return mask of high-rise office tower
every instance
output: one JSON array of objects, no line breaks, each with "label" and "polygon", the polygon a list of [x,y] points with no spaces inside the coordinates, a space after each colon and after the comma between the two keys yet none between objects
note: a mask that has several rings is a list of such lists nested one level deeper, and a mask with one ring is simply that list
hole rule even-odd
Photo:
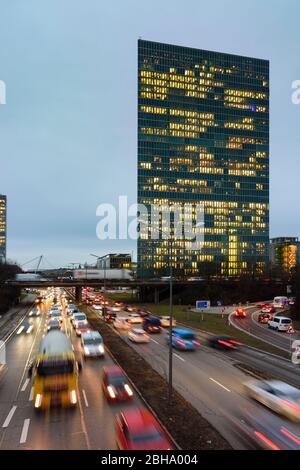
[{"label": "high-rise office tower", "polygon": [[6,259],[6,201],[6,196],[0,195],[0,263],[5,261]]},{"label": "high-rise office tower", "polygon": [[[191,217],[195,217],[194,206],[202,203],[204,214],[204,244],[200,250],[193,250],[188,242],[175,239],[172,243],[172,262],[175,272],[184,275],[201,275],[202,269],[217,271],[225,276],[238,276],[244,273],[262,273],[268,261],[269,229],[269,62],[265,60],[140,40],[138,44],[138,202],[148,207],[153,205],[190,207]],[[154,240],[149,237],[149,230],[141,225],[141,235],[138,241],[138,275],[142,277],[152,277],[166,274],[170,259],[169,240]]]}]

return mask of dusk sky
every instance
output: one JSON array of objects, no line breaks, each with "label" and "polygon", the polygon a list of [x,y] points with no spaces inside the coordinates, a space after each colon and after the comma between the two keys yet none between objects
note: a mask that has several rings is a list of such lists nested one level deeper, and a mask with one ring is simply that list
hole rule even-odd
[{"label": "dusk sky", "polygon": [[6,105],[0,105],[0,132],[1,154],[0,193],[8,197],[8,258],[22,263],[43,253],[52,266],[61,266],[73,262],[94,262],[89,253],[103,254],[110,252],[135,252],[135,241],[99,241],[96,236],[96,209],[99,203],[116,202],[119,195],[127,195],[130,203],[136,202],[137,157],[137,41],[139,37],[149,40],[261,58],[270,60],[271,78],[271,132],[270,136],[271,236],[300,236],[299,145],[300,106],[292,103],[292,82],[300,79],[300,0],[223,0],[215,1],[188,0],[181,2],[152,0],[148,2],[131,0],[108,2],[97,0],[8,0],[0,0],[0,79],[6,83]]}]

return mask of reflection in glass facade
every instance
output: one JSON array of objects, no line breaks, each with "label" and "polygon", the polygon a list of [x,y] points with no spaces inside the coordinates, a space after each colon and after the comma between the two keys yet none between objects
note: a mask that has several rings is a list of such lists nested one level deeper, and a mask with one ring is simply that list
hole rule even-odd
[{"label": "reflection in glass facade", "polygon": [[0,263],[5,261],[6,259],[6,196],[0,195]]},{"label": "reflection in glass facade", "polygon": [[[177,275],[201,275],[201,266],[209,265],[225,276],[238,276],[244,273],[263,272],[268,260],[269,228],[269,61],[140,40],[138,44],[138,202],[147,206],[151,204],[170,205],[194,205],[200,202],[204,205],[204,247],[198,251],[192,251],[188,242],[174,240],[172,264]],[[142,225],[138,243],[138,275],[142,277],[152,277],[166,274],[169,263],[169,240],[149,240]]]}]

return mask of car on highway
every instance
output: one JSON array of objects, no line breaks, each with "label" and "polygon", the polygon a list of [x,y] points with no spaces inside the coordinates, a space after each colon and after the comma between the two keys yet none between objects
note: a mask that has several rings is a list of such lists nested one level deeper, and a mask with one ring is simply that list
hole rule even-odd
[{"label": "car on highway", "polygon": [[49,313],[49,314],[48,318],[51,319],[56,319],[62,322],[63,321],[63,317],[61,312],[57,310],[51,310]]},{"label": "car on highway", "polygon": [[209,346],[216,349],[230,351],[239,349],[241,345],[241,343],[232,338],[231,338],[227,336],[213,336],[208,338],[207,343]]},{"label": "car on highway", "polygon": [[29,313],[29,317],[36,317],[40,316],[41,313],[39,308],[38,307],[33,307],[30,311]]},{"label": "car on highway", "polygon": [[54,330],[58,330],[60,331],[62,327],[61,322],[57,319],[50,319],[48,322],[47,326],[47,330],[48,332]]},{"label": "car on highway", "polygon": [[99,310],[98,311],[102,310],[103,305],[101,301],[96,301],[92,304],[92,308],[95,310]]},{"label": "car on highway", "polygon": [[118,414],[116,420],[116,431],[117,445],[120,450],[173,450],[174,448],[168,437],[155,417],[145,408],[140,407],[138,408],[131,408]]},{"label": "car on highway", "polygon": [[247,318],[247,313],[244,309],[240,308],[239,308],[234,311],[234,316],[237,318]]},{"label": "car on highway", "polygon": [[127,377],[120,367],[115,365],[113,366],[108,366],[103,368],[102,385],[104,393],[107,399],[112,402],[121,401],[125,401],[133,399],[133,390],[131,386]]},{"label": "car on highway", "polygon": [[258,316],[258,322],[264,324],[268,324],[269,320],[272,320],[273,317],[271,313],[260,313]]},{"label": "car on highway", "polygon": [[115,320],[117,317],[117,316],[116,312],[113,312],[108,309],[107,308],[106,314],[105,312],[104,318],[107,323],[113,324]]},{"label": "car on highway", "polygon": [[127,319],[128,323],[133,324],[141,324],[143,322],[143,318],[137,313],[129,313]]},{"label": "car on highway", "polygon": [[[200,345],[199,339],[198,338],[196,334],[192,330],[186,329],[173,329],[172,332],[172,345],[175,349],[188,351],[186,350],[196,350]],[[167,335],[167,343],[169,343],[169,335]]]},{"label": "car on highway", "polygon": [[300,390],[290,385],[278,380],[270,380],[266,381],[262,380],[254,380],[244,384],[245,390],[248,395],[249,396],[278,414],[282,415],[291,420],[296,422],[300,422]]},{"label": "car on highway", "polygon": [[[162,327],[170,327],[170,316],[161,316],[159,317],[161,322]],[[172,318],[172,325],[173,327],[176,326],[176,319],[174,318]]]},{"label": "car on highway", "polygon": [[121,308],[120,304],[116,303],[114,304],[110,307],[110,308],[112,312],[121,312],[122,308]]},{"label": "car on highway", "polygon": [[292,328],[292,320],[289,318],[281,316],[275,316],[270,320],[268,322],[268,327],[271,329],[277,330],[279,332],[285,332],[289,331],[290,328]]},{"label": "car on highway", "polygon": [[124,311],[127,312],[132,312],[136,311],[136,307],[134,307],[130,305],[126,305],[124,308]]},{"label": "car on highway", "polygon": [[113,325],[115,329],[120,330],[124,330],[126,331],[130,329],[130,325],[127,320],[127,318],[119,317],[117,318],[115,318],[114,322],[113,320]]},{"label": "car on highway", "polygon": [[78,321],[75,326],[75,332],[76,336],[80,337],[83,333],[87,333],[90,331],[90,327],[88,323],[89,322],[83,321]]},{"label": "car on highway", "polygon": [[162,327],[161,322],[159,318],[154,316],[148,316],[143,318],[142,328],[148,333],[160,333],[162,329]]},{"label": "car on highway", "polygon": [[33,331],[34,327],[32,323],[31,324],[28,320],[24,320],[19,327],[16,333],[17,335],[24,334],[29,334]]},{"label": "car on highway", "polygon": [[103,357],[105,353],[104,345],[102,337],[98,331],[92,331],[94,330],[87,332],[82,332],[81,337],[81,342],[82,350],[84,358],[97,357]]},{"label": "car on highway", "polygon": [[261,309],[261,313],[268,313],[272,314],[276,312],[276,310],[273,306],[269,305],[264,305]]},{"label": "car on highway", "polygon": [[74,329],[76,329],[78,323],[81,322],[81,323],[85,322],[86,326],[88,323],[87,318],[85,314],[86,313],[80,312],[73,314],[72,321],[71,319]]},{"label": "car on highway", "polygon": [[134,328],[128,332],[128,337],[132,342],[137,343],[147,343],[150,341],[150,337],[149,336],[143,329],[139,328]]}]

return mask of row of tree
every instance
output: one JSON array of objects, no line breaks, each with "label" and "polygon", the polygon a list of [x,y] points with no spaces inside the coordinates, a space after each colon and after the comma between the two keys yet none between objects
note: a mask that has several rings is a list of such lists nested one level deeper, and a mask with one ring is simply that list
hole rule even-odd
[{"label": "row of tree", "polygon": [[22,272],[19,266],[15,264],[4,263],[0,263],[0,314],[4,314],[9,308],[17,304],[19,300],[20,296],[20,288],[10,286],[5,282],[9,279],[13,279],[17,273]]}]

